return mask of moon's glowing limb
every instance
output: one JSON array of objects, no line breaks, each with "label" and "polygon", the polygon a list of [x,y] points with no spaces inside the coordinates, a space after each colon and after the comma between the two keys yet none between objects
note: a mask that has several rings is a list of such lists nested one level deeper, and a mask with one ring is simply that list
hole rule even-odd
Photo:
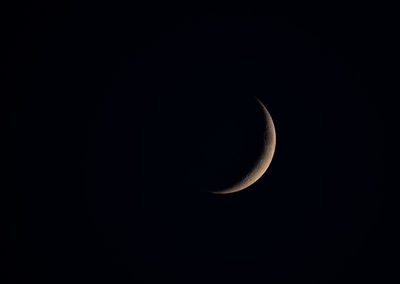
[{"label": "moon's glowing limb", "polygon": [[220,194],[227,194],[237,192],[242,190],[248,187],[254,183],[265,173],[269,166],[272,160],[275,151],[276,143],[276,134],[274,124],[272,119],[268,111],[261,101],[256,98],[258,102],[262,108],[264,115],[266,123],[266,129],[264,133],[264,145],[263,150],[258,160],[252,169],[241,181],[234,185],[226,189],[219,191],[214,191],[211,193]]}]

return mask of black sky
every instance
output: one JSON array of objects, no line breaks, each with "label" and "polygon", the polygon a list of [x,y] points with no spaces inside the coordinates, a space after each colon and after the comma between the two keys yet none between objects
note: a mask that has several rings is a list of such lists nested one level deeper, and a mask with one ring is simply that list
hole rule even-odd
[{"label": "black sky", "polygon": [[[34,281],[57,283],[80,281],[116,283],[167,283],[275,283],[288,282],[327,283],[382,282],[392,270],[386,239],[387,229],[383,156],[384,144],[384,96],[380,90],[385,44],[384,24],[376,18],[362,15],[302,15],[266,16],[260,9],[246,9],[239,14],[206,10],[185,12],[165,10],[161,12],[124,9],[84,9],[72,12],[68,9],[35,8],[22,10],[10,24],[10,52],[7,58],[12,93],[7,121],[11,132],[12,184],[6,194],[6,269],[11,283]],[[200,189],[222,185],[238,176],[250,164],[259,148],[250,137],[258,132],[257,117],[252,106],[254,95],[268,107],[278,132],[276,153],[269,169],[259,181],[248,189],[236,194],[220,196],[210,194]]]}]

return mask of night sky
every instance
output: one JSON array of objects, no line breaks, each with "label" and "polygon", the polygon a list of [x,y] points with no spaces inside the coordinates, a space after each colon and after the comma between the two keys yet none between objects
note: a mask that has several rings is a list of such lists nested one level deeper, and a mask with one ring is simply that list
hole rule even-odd
[{"label": "night sky", "polygon": [[[365,282],[379,283],[390,277],[393,267],[390,258],[383,155],[384,149],[384,95],[381,90],[385,43],[384,24],[376,18],[351,14],[338,16],[291,14],[267,16],[262,9],[246,8],[238,12],[202,10],[111,8],[28,7],[20,10],[9,25],[10,35],[6,77],[12,88],[6,120],[11,140],[10,185],[6,191],[4,261],[8,283],[69,283],[77,281],[115,283],[357,283]],[[262,148],[259,139],[261,115],[256,111],[254,96],[262,101],[272,116],[277,134],[276,152],[269,168],[259,181],[243,191],[228,195],[215,195],[207,192],[237,181],[251,166]]]}]

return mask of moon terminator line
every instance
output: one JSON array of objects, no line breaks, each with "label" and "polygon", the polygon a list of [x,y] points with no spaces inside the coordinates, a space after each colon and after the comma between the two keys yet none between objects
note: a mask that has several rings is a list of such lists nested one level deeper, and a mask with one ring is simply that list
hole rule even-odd
[{"label": "moon terminator line", "polygon": [[265,173],[269,166],[272,160],[275,151],[276,143],[276,136],[275,127],[271,116],[268,111],[264,105],[260,100],[256,98],[263,111],[264,116],[266,125],[266,128],[264,132],[264,144],[262,152],[257,160],[254,164],[253,168],[236,184],[228,188],[216,191],[212,191],[212,193],[217,194],[227,194],[237,192],[242,190],[250,186],[256,182]]}]

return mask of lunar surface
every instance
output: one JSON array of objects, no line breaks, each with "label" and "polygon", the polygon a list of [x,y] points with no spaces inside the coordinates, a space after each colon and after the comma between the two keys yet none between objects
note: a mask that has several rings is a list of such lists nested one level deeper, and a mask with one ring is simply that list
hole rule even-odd
[{"label": "lunar surface", "polygon": [[276,143],[276,134],[274,125],[271,117],[268,111],[261,101],[257,99],[258,102],[263,111],[266,126],[263,137],[259,138],[264,140],[263,149],[258,159],[255,163],[251,170],[237,183],[231,187],[211,192],[217,194],[227,194],[237,192],[242,190],[248,187],[256,182],[265,173],[269,166],[272,160],[275,151]]}]

